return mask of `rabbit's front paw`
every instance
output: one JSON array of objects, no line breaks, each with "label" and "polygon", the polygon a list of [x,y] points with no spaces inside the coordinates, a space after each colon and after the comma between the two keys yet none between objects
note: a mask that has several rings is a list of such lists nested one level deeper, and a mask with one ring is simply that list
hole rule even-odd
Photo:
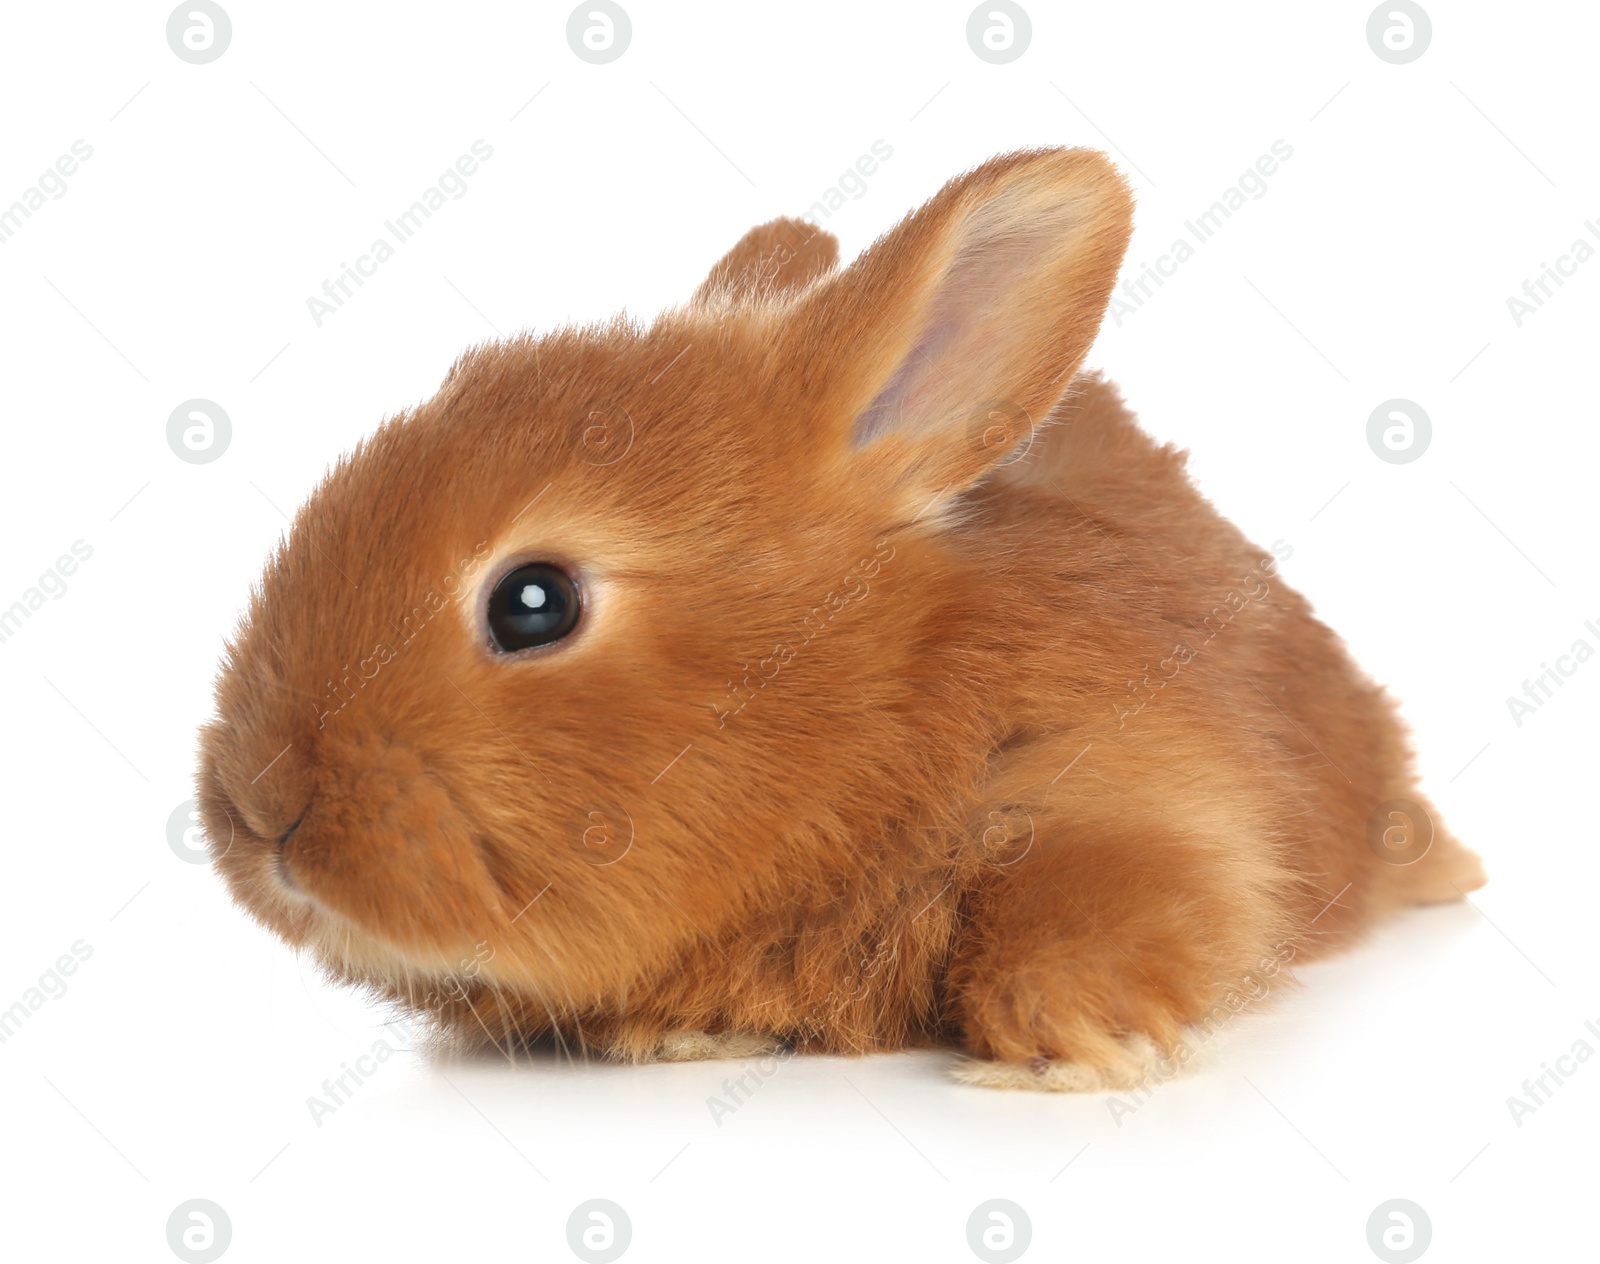
[{"label": "rabbit's front paw", "polygon": [[784,1048],[783,1042],[772,1036],[740,1031],[727,1031],[713,1034],[697,1030],[669,1032],[660,1038],[647,1061],[680,1062],[711,1060],[729,1060],[768,1056]]},{"label": "rabbit's front paw", "polygon": [[1040,1056],[1024,1063],[971,1058],[962,1059],[953,1070],[954,1078],[963,1083],[986,1088],[1033,1091],[1084,1092],[1132,1090],[1170,1078],[1178,1062],[1144,1034],[1117,1037],[1120,1057],[1095,1063],[1061,1060]]}]

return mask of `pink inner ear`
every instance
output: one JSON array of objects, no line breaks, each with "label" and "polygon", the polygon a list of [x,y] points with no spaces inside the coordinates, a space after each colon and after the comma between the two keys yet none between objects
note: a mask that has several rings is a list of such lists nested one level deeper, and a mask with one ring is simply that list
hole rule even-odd
[{"label": "pink inner ear", "polygon": [[[1060,225],[1038,219],[1021,230],[1008,232],[991,223],[989,234],[977,229],[945,271],[928,303],[918,337],[871,404],[858,415],[852,430],[852,444],[859,448],[894,430],[924,435],[961,423],[971,411],[996,398],[1009,398],[1017,385],[1006,378],[1019,343],[1027,339],[1033,327],[1028,304],[1037,297],[1027,292],[1025,279],[1060,235]],[[1051,348],[1039,347],[1040,359],[1050,358]]]},{"label": "pink inner ear", "polygon": [[962,334],[961,322],[952,314],[926,328],[875,399],[856,419],[852,432],[853,446],[860,447],[893,430],[913,428],[906,417],[909,398],[927,375],[941,372],[940,362],[949,359],[949,350]]}]

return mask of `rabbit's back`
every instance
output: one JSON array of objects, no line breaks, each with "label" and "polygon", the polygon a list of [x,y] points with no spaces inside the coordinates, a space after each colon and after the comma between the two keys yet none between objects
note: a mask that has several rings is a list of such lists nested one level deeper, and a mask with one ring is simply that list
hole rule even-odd
[{"label": "rabbit's back", "polygon": [[[1231,878],[1282,918],[1263,933],[1307,936],[1307,949],[1394,904],[1453,898],[1483,882],[1479,861],[1450,836],[1416,786],[1411,750],[1395,705],[1279,572],[1292,548],[1255,546],[1199,493],[1186,472],[1184,454],[1147,436],[1110,382],[1086,373],[1027,451],[991,479],[972,536],[983,538],[1013,654],[1021,657],[1011,707],[1019,736],[996,762],[987,798],[1035,803],[1043,817],[1086,823],[1149,819],[1152,829],[1214,839],[1219,864],[1237,866]],[[1434,835],[1427,857],[1409,866],[1389,863],[1370,846],[1369,823],[1399,800],[1415,807],[1411,826]]]}]

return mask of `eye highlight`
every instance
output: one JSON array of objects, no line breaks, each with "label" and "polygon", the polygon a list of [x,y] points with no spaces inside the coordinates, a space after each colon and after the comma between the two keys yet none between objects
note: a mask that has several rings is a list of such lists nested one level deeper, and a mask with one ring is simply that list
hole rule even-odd
[{"label": "eye highlight", "polygon": [[577,585],[566,572],[551,563],[538,562],[520,565],[506,574],[490,593],[486,620],[494,648],[506,653],[547,645],[566,637],[576,625],[581,610]]}]

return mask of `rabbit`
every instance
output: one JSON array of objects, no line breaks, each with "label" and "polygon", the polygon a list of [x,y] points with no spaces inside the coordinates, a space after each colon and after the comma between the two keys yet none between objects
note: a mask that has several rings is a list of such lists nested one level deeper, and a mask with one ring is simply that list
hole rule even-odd
[{"label": "rabbit", "polygon": [[948,1048],[961,1079],[1000,1088],[1103,1090],[1148,1083],[1308,960],[1403,906],[1462,899],[1485,875],[1420,791],[1397,708],[1279,574],[1282,555],[1253,545],[1199,494],[1178,451],[1144,434],[1110,382],[1083,369],[1132,231],[1131,189],[1105,155],[1080,148],[1010,152],[957,177],[843,269],[831,234],[787,218],[751,230],[683,305],[654,319],[515,336],[462,354],[432,399],[388,421],[335,465],[294,519],[227,646],[201,741],[197,795],[217,870],[245,911],[342,981],[364,987],[453,1040],[515,1052],[539,1041],[621,1061]]}]

